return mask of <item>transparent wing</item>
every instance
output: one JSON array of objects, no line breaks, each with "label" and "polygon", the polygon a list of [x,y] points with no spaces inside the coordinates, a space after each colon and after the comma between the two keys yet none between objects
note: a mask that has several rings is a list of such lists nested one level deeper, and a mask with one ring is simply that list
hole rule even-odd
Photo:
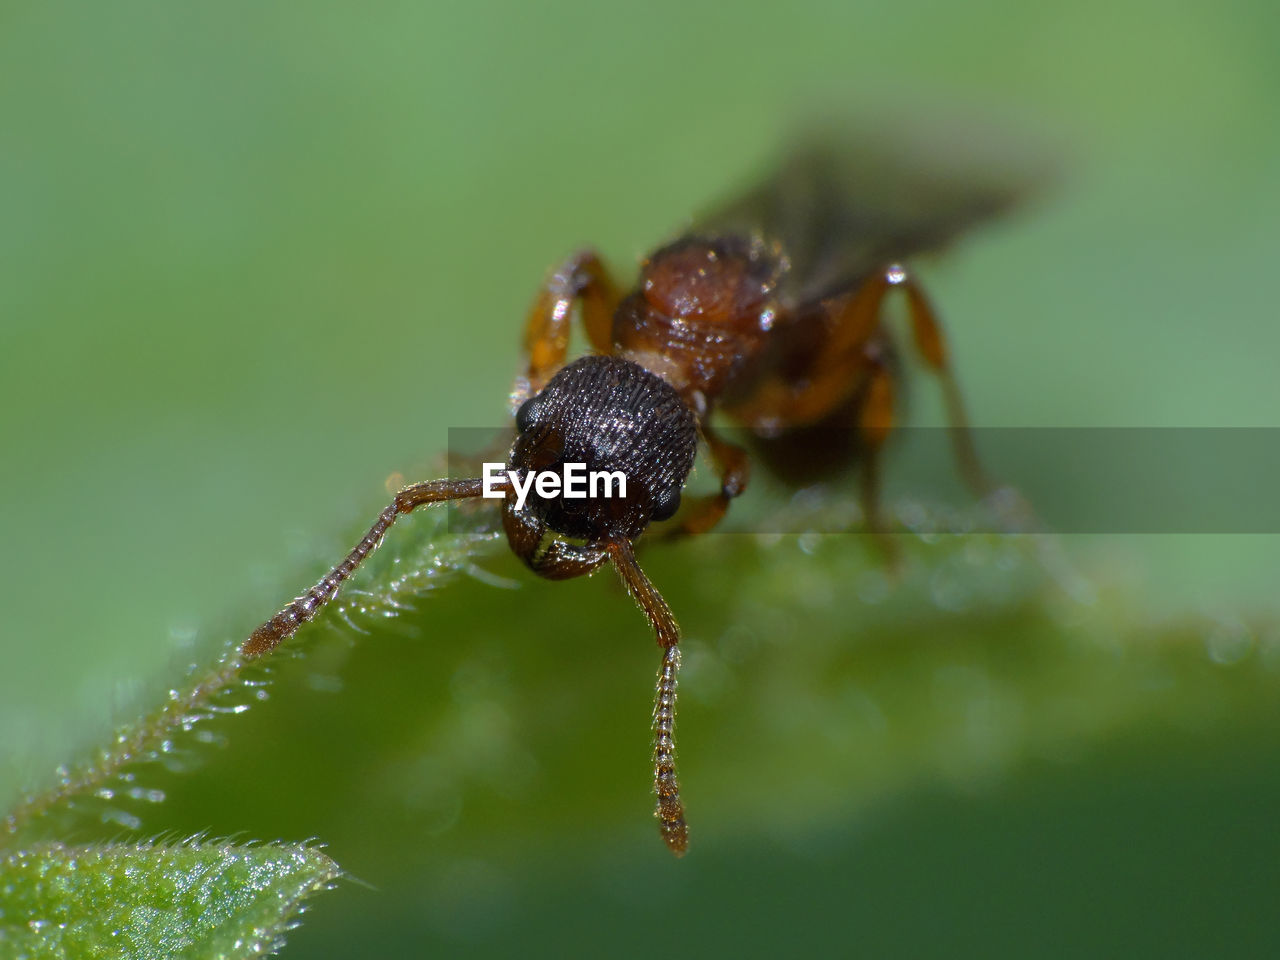
[{"label": "transparent wing", "polygon": [[943,248],[959,234],[1002,213],[1043,187],[1053,173],[1043,154],[969,126],[948,130],[940,126],[890,130],[869,123],[827,123],[806,129],[776,166],[775,173],[754,189],[695,221],[693,234],[749,236],[777,246],[790,264],[778,291],[784,303],[795,306],[838,294],[853,287],[879,266]]}]

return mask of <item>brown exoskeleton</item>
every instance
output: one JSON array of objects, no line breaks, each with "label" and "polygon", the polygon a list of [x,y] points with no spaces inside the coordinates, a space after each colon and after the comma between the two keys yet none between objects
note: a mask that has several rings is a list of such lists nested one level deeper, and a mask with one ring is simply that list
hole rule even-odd
[{"label": "brown exoskeleton", "polygon": [[[610,562],[651,624],[661,653],[654,712],[654,787],[662,839],[677,857],[687,850],[688,832],[675,769],[674,729],[680,630],[667,604],[636,561],[633,544],[651,523],[675,517],[701,440],[719,477],[719,492],[687,502],[676,522],[679,532],[709,531],[748,485],[749,461],[746,451],[719,436],[711,418],[717,408],[763,437],[779,438],[822,423],[850,428],[859,441],[862,494],[871,531],[884,530],[877,502],[879,453],[894,424],[896,373],[893,344],[882,320],[882,303],[896,290],[905,300],[915,349],[943,384],[962,471],[979,490],[986,486],[969,444],[964,415],[935,313],[902,258],[943,246],[961,230],[1005,207],[1017,193],[1007,183],[985,187],[854,163],[846,153],[814,149],[797,152],[775,179],[643,260],[637,285],[623,297],[594,252],[579,253],[554,272],[532,306],[523,339],[527,365],[513,393],[518,433],[508,455],[502,521],[511,548],[537,575],[554,580],[582,576]],[[376,547],[396,518],[422,505],[481,496],[484,482],[478,479],[420,482],[401,489],[357,546],[322,580],[256,629],[242,647],[246,657],[263,655],[313,618]],[[531,493],[520,507],[512,480],[568,463],[625,474],[626,497],[577,500]],[[576,307],[593,352],[567,364],[570,326]]]}]

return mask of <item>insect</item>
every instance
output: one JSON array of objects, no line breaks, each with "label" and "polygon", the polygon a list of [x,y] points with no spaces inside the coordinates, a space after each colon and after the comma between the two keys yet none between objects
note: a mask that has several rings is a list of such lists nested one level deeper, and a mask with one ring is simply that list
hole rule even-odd
[{"label": "insect", "polygon": [[[905,172],[900,157],[879,158],[821,141],[796,149],[774,177],[644,258],[635,287],[623,294],[595,252],[581,252],[556,268],[531,305],[524,333],[525,366],[512,393],[516,432],[501,479],[441,479],[400,489],[363,538],[325,577],[253,631],[241,650],[246,657],[262,656],[311,620],[378,545],[397,518],[427,504],[481,497],[487,483],[502,499],[502,525],[511,548],[533,572],[552,581],[582,576],[610,563],[652,627],[660,652],[653,719],[653,786],[661,837],[676,857],[685,854],[690,839],[675,763],[676,694],[681,633],[671,609],[637,562],[634,544],[651,524],[670,520],[678,534],[712,529],[747,487],[751,461],[748,451],[724,438],[712,416],[718,411],[767,441],[785,440],[822,425],[837,425],[857,439],[861,491],[871,532],[884,532],[878,495],[881,452],[894,424],[899,379],[898,352],[882,309],[890,294],[902,295],[916,353],[943,384],[960,469],[979,490],[985,482],[968,438],[964,412],[936,314],[904,259],[942,247],[966,228],[1005,209],[1021,189],[997,177],[958,178]],[[626,477],[625,495],[577,498],[532,484],[531,477],[569,464]],[[719,491],[680,502],[700,444],[718,477]],[[574,313],[579,315],[592,351],[569,362],[568,349]]]}]

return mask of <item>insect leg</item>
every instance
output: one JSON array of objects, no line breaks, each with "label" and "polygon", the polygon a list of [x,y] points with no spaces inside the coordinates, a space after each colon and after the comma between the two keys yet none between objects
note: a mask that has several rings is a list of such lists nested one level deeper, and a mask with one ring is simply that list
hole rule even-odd
[{"label": "insect leg", "polygon": [[868,358],[871,369],[859,410],[858,435],[861,442],[858,466],[863,508],[866,526],[891,567],[897,567],[899,557],[896,543],[890,538],[880,498],[880,467],[884,443],[894,426],[894,382],[890,371],[874,352]]},{"label": "insect leg", "polygon": [[901,266],[890,267],[889,275],[905,292],[914,343],[925,363],[938,378],[943,391],[955,459],[963,479],[977,497],[982,498],[991,493],[995,485],[982,467],[975,448],[964,402],[955,374],[949,363],[945,339],[936,313],[919,284]]},{"label": "insect leg", "polygon": [[[954,456],[963,479],[975,496],[992,503],[1007,532],[1044,532],[1044,525],[1029,502],[1015,488],[1002,484],[986,472],[977,453],[962,394],[954,372],[950,365],[943,332],[935,311],[920,286],[902,268],[895,268],[902,273],[915,345],[925,362],[939,379],[944,395]],[[1048,562],[1060,572],[1060,580],[1079,582],[1079,577],[1060,560],[1046,557]]]},{"label": "insect leg", "polygon": [[308,622],[336,595],[342,583],[348,579],[363,560],[379,546],[387,530],[397,518],[421,505],[451,500],[479,497],[483,494],[484,481],[478,478],[461,480],[447,479],[413,484],[399,491],[361,540],[340,563],[310,589],[292,601],[271,618],[259,626],[242,645],[241,652],[244,657],[255,657],[266,653],[294,634],[301,624]]},{"label": "insect leg", "polygon": [[659,821],[662,838],[672,853],[678,857],[683,856],[688,849],[688,830],[675,767],[675,731],[677,675],[680,663],[679,628],[667,604],[637,563],[630,542],[622,541],[608,544],[608,551],[628,592],[649,618],[662,654],[656,687],[653,717],[654,745],[654,791],[657,797],[655,815]]},{"label": "insect leg", "polygon": [[597,254],[587,249],[568,259],[553,273],[535,299],[529,311],[524,337],[524,349],[527,359],[526,375],[518,379],[511,399],[515,406],[542,389],[548,379],[564,364],[568,348],[573,307],[580,302],[584,327],[594,350],[600,353],[611,353],[613,315],[620,298],[617,288]]},{"label": "insect leg", "polygon": [[730,502],[745,491],[750,475],[750,460],[745,450],[720,438],[710,427],[704,426],[702,430],[721,484],[719,493],[691,500],[678,528],[672,532],[672,536],[703,533],[713,529],[723,518],[727,512]]}]

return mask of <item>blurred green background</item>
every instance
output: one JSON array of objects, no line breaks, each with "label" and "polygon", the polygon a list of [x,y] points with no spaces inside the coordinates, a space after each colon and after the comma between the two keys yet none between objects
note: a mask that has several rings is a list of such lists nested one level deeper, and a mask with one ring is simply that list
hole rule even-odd
[{"label": "blurred green background", "polygon": [[[1061,143],[1067,175],[1058,190],[1023,216],[976,236],[926,273],[949,325],[974,420],[983,425],[1276,426],[1280,411],[1271,267],[1280,239],[1280,32],[1272,3],[907,3],[884,4],[314,4],[6,3],[0,9],[0,607],[4,612],[0,704],[2,806],[160,699],[187,663],[206,659],[304,584],[378,508],[390,473],[416,474],[454,427],[501,421],[525,306],[549,265],[586,243],[598,245],[623,274],[650,245],[755,169],[806,104],[995,114]],[[319,900],[285,956],[782,953],[981,956],[1275,955],[1276,856],[1275,713],[1225,697],[1211,710],[1006,755],[952,778],[940,761],[855,786],[862,741],[827,734],[800,681],[774,689],[763,671],[787,658],[746,659],[728,697],[693,692],[715,669],[689,670],[680,727],[686,791],[720,798],[697,811],[694,855],[670,864],[647,817],[644,729],[655,658],[638,617],[605,579],[562,585],[531,584],[505,557],[490,566],[524,583],[517,592],[464,581],[401,620],[402,639],[352,645],[349,636],[317,630],[309,657],[280,666],[276,697],[225,730],[229,746],[170,792],[145,829],[320,840],[361,880]],[[1277,537],[1067,538],[1078,563],[1128,596],[1125,615],[1138,625],[1274,616]],[[691,660],[719,648],[735,591],[704,576],[715,546],[654,552],[651,569],[689,630]],[[793,607],[788,655],[805,663],[807,635],[849,638],[839,675],[855,684],[869,615],[863,594],[821,590]],[[791,726],[761,747],[761,768],[718,763],[716,733],[753,728],[754,691],[782,689]],[[548,652],[562,644],[582,668],[551,699],[564,716],[547,730],[534,723]],[[771,811],[769,766],[781,755],[814,775]],[[827,570],[875,564],[860,538],[831,538]],[[908,727],[931,688],[886,708],[890,728]],[[1229,669],[1276,673],[1278,657],[1257,654]]]}]

